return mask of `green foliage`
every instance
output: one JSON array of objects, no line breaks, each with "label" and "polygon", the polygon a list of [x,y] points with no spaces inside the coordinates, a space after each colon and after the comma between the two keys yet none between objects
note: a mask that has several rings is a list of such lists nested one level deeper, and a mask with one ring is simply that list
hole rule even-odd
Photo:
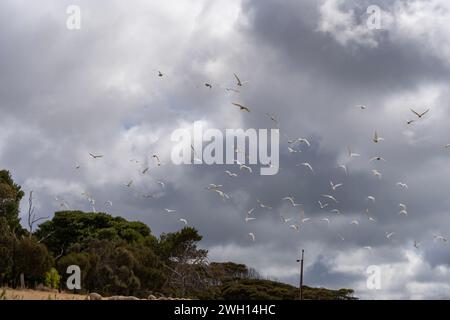
[{"label": "green foliage", "polygon": [[20,202],[24,194],[19,185],[15,184],[13,180],[9,171],[4,170],[0,170],[0,218],[2,217],[6,218],[6,220],[11,230],[15,232],[20,233],[24,231],[20,224],[19,213],[19,208]]},{"label": "green foliage", "polygon": [[[228,281],[221,286],[221,295],[223,299],[228,300],[294,300],[299,299],[299,289],[290,285],[269,280],[247,279],[240,279],[242,280]],[[304,299],[309,300],[353,300],[353,290],[347,289],[332,290],[321,288],[313,288],[305,286],[303,288]]]},{"label": "green foliage", "polygon": [[180,231],[175,233],[163,234],[161,235],[159,243],[159,252],[162,257],[167,260],[172,258],[176,258],[182,256],[186,251],[191,250],[191,251],[196,249],[196,243],[202,240],[202,236],[198,234],[197,230],[191,227],[185,227]]},{"label": "green foliage", "polygon": [[38,237],[43,239],[49,250],[55,253],[68,249],[70,245],[77,244],[85,245],[93,239],[116,241],[122,240],[130,243],[141,242],[148,238],[154,238],[151,234],[150,229],[144,224],[140,222],[130,222],[120,217],[113,217],[105,213],[87,213],[79,211],[63,211],[56,212],[52,220],[41,224],[36,233]]},{"label": "green foliage", "polygon": [[249,270],[246,265],[233,263],[234,262],[227,262],[221,263],[213,262],[209,264],[208,269],[212,281],[219,281],[219,285],[222,282],[235,279],[248,278],[250,277]]},{"label": "green foliage", "polygon": [[13,262],[13,243],[14,239],[11,232],[9,225],[5,217],[0,217],[0,286],[6,277],[11,274],[12,270]]},{"label": "green foliage", "polygon": [[50,270],[45,273],[44,283],[46,287],[56,289],[58,289],[60,284],[61,277],[58,272],[53,266]]},{"label": "green foliage", "polygon": [[61,248],[67,253],[57,261],[57,268],[65,282],[67,278],[66,270],[69,265],[78,265],[82,271],[82,279],[83,287],[89,291],[95,291],[105,295],[137,295],[152,290],[159,290],[166,279],[155,251],[158,242],[146,225],[139,222],[129,222],[122,218],[115,218],[104,213],[87,213],[75,211],[56,212],[54,219],[41,225],[37,233],[44,238],[46,233],[51,235],[43,241],[56,252]]},{"label": "green foliage", "polygon": [[24,274],[27,280],[34,284],[38,281],[43,281],[45,274],[53,266],[53,260],[48,251],[46,246],[38,242],[35,237],[24,237],[16,241],[14,251],[14,262],[15,272],[12,276],[17,277],[22,273]]}]

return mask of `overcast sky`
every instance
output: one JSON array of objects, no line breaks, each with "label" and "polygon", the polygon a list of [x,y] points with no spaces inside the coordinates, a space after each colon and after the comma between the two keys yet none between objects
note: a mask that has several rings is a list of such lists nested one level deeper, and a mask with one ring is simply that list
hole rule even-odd
[{"label": "overcast sky", "polygon": [[[443,147],[450,142],[449,83],[450,77],[450,2],[445,0],[376,1],[336,0],[262,0],[124,1],[31,1],[3,0],[0,5],[0,167],[8,169],[26,192],[34,189],[37,212],[44,217],[60,209],[63,201],[72,209],[92,210],[82,192],[88,192],[96,199],[95,209],[147,223],[156,235],[181,229],[183,217],[204,236],[201,245],[209,250],[211,260],[241,262],[257,269],[263,276],[298,285],[298,265],[296,261],[302,248],[306,250],[305,285],[354,288],[358,297],[369,299],[450,298],[450,246],[433,236],[450,236],[449,197],[450,183],[449,150]],[[280,171],[276,176],[260,176],[256,165],[252,175],[235,165],[171,165],[171,133],[177,128],[191,128],[194,121],[201,121],[209,128],[269,129],[276,126],[264,113],[276,114],[281,132]],[[75,3],[81,10],[81,30],[68,30],[66,8]],[[381,290],[368,290],[366,269],[373,264],[381,268]],[[367,28],[367,6],[378,5],[382,10],[380,31]],[[301,144],[294,146],[301,153],[288,153],[287,137],[309,139],[311,147]],[[224,203],[218,194],[204,189],[209,183],[219,184],[232,198]],[[303,205],[304,217],[283,198],[290,195]],[[234,72],[245,82],[239,93],[224,90],[236,87]],[[312,218],[296,231],[288,227],[304,218]],[[256,220],[244,223],[246,212],[253,207]],[[340,201],[337,205],[320,196],[331,193]],[[231,102],[246,104],[252,112],[240,111]],[[410,110],[429,111],[420,121]],[[385,140],[377,144],[371,141],[376,130]],[[399,202],[407,206],[408,216],[399,215]],[[296,163],[310,162],[316,175]],[[362,156],[348,159],[347,146]],[[329,180],[344,185],[331,192]],[[224,169],[240,174],[235,179],[226,176]],[[177,210],[175,214],[163,214],[164,207]],[[162,164],[159,168],[152,155],[159,154]],[[383,174],[380,180],[371,173],[374,168]],[[256,199],[274,208],[261,209]],[[88,153],[105,155],[94,161]],[[381,155],[387,162],[368,160]],[[282,224],[280,214],[293,220]],[[396,185],[398,181],[408,184],[407,190]],[[348,165],[348,176],[344,174],[341,164]],[[145,199],[144,194],[156,194],[155,199]],[[330,205],[320,210],[318,200]],[[255,242],[250,241],[249,232],[255,233]],[[105,201],[112,201],[112,208],[104,206]],[[376,222],[369,221],[365,209]],[[338,208],[340,216],[329,211]],[[149,174],[141,173],[149,165]],[[124,185],[133,179],[130,189]],[[355,106],[367,105],[366,111]],[[373,195],[375,204],[366,199]]]}]

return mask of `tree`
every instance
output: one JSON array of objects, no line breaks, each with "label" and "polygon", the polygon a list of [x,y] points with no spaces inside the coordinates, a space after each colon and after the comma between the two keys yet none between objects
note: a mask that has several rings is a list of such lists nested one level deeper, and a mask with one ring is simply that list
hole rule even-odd
[{"label": "tree", "polygon": [[181,296],[194,295],[198,292],[203,290],[209,285],[206,278],[207,260],[207,250],[198,249],[197,244],[202,238],[196,229],[187,226],[177,233],[162,234],[159,245],[159,252],[164,266],[168,275],[166,283],[164,287],[168,293]]},{"label": "tree", "polygon": [[23,237],[16,241],[14,253],[14,266],[15,268],[13,276],[16,280],[21,273],[25,274],[25,278],[33,287],[38,281],[43,282],[46,273],[53,265],[53,260],[46,247],[46,246],[38,242],[35,237]]},{"label": "tree", "polygon": [[14,239],[8,223],[5,217],[0,217],[0,288],[4,283],[4,281],[10,278],[12,272],[13,266],[13,243]]},{"label": "tree", "polygon": [[45,277],[44,284],[49,288],[58,289],[60,285],[60,283],[61,277],[56,269],[52,267],[49,271],[45,273]]},{"label": "tree", "polygon": [[19,208],[20,202],[24,195],[24,193],[19,185],[15,184],[13,180],[9,171],[4,170],[0,170],[0,216],[5,218],[11,230],[16,233],[22,233],[23,230],[20,224],[19,212]]},{"label": "tree", "polygon": [[144,223],[138,222],[130,222],[123,218],[119,217],[114,217],[105,213],[87,213],[79,211],[62,211],[56,212],[52,220],[42,223],[39,227],[35,234],[40,239],[47,245],[50,251],[56,254],[62,250],[66,251],[72,244],[81,244],[88,245],[88,242],[93,239],[103,239],[113,241],[119,241],[123,240],[130,243],[136,243],[144,240],[149,237],[154,238],[151,234],[150,229]]}]

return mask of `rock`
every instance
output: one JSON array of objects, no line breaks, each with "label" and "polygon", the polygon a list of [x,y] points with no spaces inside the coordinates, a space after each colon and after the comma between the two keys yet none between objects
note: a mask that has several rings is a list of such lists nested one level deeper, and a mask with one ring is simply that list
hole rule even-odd
[{"label": "rock", "polygon": [[100,294],[93,292],[94,293],[90,293],[89,296],[89,300],[102,300],[102,296]]},{"label": "rock", "polygon": [[140,300],[139,298],[132,296],[112,296],[107,299],[109,300]]}]

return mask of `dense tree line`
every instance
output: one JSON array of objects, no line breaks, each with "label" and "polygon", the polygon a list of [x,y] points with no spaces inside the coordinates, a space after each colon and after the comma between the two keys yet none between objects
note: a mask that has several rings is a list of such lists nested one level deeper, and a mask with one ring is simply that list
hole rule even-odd
[{"label": "dense tree line", "polygon": [[[63,289],[68,276],[66,272],[68,265],[78,265],[81,270],[82,292],[97,292],[103,295],[132,295],[142,297],[158,293],[171,296],[209,299],[297,299],[299,289],[289,285],[261,279],[256,271],[244,265],[230,262],[218,263],[208,261],[207,251],[197,246],[202,237],[195,228],[186,227],[177,232],[165,234],[155,238],[148,226],[140,222],[132,222],[120,217],[114,217],[105,213],[89,213],[78,211],[64,211],[56,212],[51,220],[41,223],[33,233],[33,221],[36,221],[30,204],[29,217],[29,230],[24,229],[20,224],[19,213],[19,205],[24,195],[21,187],[14,183],[9,172],[2,170],[0,174],[0,285],[18,286],[21,278],[31,288],[41,283],[49,287]],[[343,289],[337,291],[305,287],[305,297],[312,299],[352,299],[353,290]]]}]

